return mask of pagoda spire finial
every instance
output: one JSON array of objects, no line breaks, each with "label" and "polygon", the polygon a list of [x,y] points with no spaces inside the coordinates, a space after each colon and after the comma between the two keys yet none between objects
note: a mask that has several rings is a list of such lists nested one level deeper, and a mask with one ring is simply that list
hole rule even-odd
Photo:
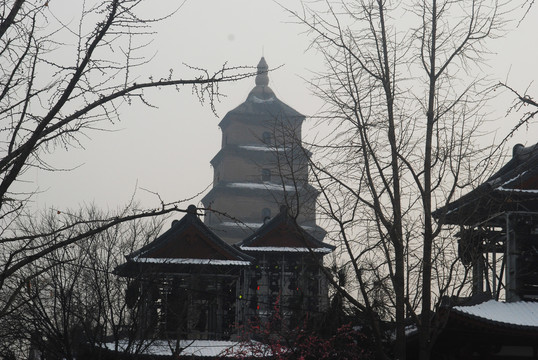
[{"label": "pagoda spire finial", "polygon": [[257,75],[255,79],[255,84],[258,86],[268,86],[269,82],[268,74],[268,66],[266,62],[264,57],[262,56],[257,66]]}]

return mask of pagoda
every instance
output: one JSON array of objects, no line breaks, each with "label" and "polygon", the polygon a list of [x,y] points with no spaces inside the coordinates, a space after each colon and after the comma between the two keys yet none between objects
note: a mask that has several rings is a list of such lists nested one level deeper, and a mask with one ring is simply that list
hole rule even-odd
[{"label": "pagoda", "polygon": [[227,113],[219,124],[222,131],[222,142],[220,150],[211,161],[214,171],[213,187],[201,201],[207,210],[204,222],[207,226],[229,244],[237,243],[250,235],[272,217],[278,214],[281,205],[286,205],[292,215],[302,227],[319,240],[323,239],[326,232],[316,224],[315,206],[318,193],[308,182],[308,163],[311,155],[301,144],[301,129],[305,116],[279,100],[269,86],[268,67],[263,56],[257,67],[255,86],[248,95],[246,101]]}]

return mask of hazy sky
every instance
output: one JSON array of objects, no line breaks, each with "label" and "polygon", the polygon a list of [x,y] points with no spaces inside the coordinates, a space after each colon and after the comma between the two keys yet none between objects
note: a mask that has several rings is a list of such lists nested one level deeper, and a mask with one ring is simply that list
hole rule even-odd
[{"label": "hazy sky", "polygon": [[[121,109],[122,121],[106,127],[112,132],[93,132],[81,141],[86,149],[57,150],[47,157],[51,165],[72,171],[49,173],[30,171],[27,179],[41,191],[34,199],[39,207],[53,207],[60,210],[75,208],[80,204],[93,202],[102,207],[116,208],[127,202],[133,194],[145,207],[158,206],[158,198],[141,189],[158,193],[166,202],[187,198],[204,191],[211,184],[212,169],[209,163],[220,147],[221,134],[217,125],[226,112],[243,102],[254,83],[254,79],[247,79],[239,82],[223,85],[221,91],[228,96],[215,105],[220,119],[215,116],[207,105],[201,106],[186,86],[179,94],[170,88],[152,92],[149,98],[159,109],[154,109],[138,106],[125,106]],[[176,75],[188,70],[182,63],[209,69],[218,69],[222,64],[255,66],[263,53],[270,67],[283,66],[269,75],[271,87],[279,98],[305,115],[314,114],[323,104],[313,96],[302,78],[311,78],[311,71],[319,70],[322,65],[320,56],[312,51],[306,52],[309,40],[300,26],[290,23],[291,19],[275,2],[263,0],[192,0],[185,3],[176,15],[158,25],[154,41],[148,46],[147,53],[156,55],[146,71],[166,75],[166,70],[174,66]],[[530,82],[534,79],[538,80],[538,45],[535,38],[538,33],[538,7],[535,6],[522,25],[504,38],[496,41],[490,48],[497,53],[489,64],[491,73],[501,79],[509,78],[511,85],[524,89],[531,84],[530,92],[538,96],[538,87]],[[538,133],[536,125],[527,132],[520,132],[510,145],[520,142],[529,145],[537,142]],[[499,118],[503,116],[509,103],[498,100],[492,106]],[[67,0],[52,0],[49,4],[50,11],[60,13]],[[514,114],[497,122],[501,126],[509,127],[518,119]],[[159,0],[150,4],[172,8],[180,2]],[[285,1],[288,6],[298,6],[298,1]],[[200,196],[188,203],[198,204]]]}]

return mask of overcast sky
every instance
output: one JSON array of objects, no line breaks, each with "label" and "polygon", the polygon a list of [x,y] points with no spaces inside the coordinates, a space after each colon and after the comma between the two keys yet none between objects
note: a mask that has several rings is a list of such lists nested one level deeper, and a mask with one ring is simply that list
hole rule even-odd
[{"label": "overcast sky", "polygon": [[[65,210],[86,203],[94,203],[101,207],[116,208],[129,201],[133,195],[146,207],[158,206],[158,198],[142,189],[157,193],[167,202],[187,198],[205,191],[212,181],[212,169],[209,162],[220,148],[221,136],[218,123],[225,114],[245,100],[248,93],[254,85],[254,78],[224,85],[221,90],[228,96],[215,105],[220,118],[215,116],[207,105],[201,106],[188,88],[184,88],[180,93],[170,90],[155,91],[150,98],[158,109],[135,106],[121,108],[122,121],[108,127],[112,132],[93,132],[81,141],[86,149],[57,150],[47,158],[55,167],[73,170],[46,174],[41,171],[30,171],[27,178],[41,191],[34,199],[38,207]],[[269,75],[271,87],[279,98],[305,115],[315,114],[323,103],[312,95],[303,78],[311,78],[311,72],[322,68],[320,56],[312,51],[307,51],[309,40],[300,26],[291,23],[290,18],[275,2],[263,0],[193,0],[185,2],[177,14],[155,28],[158,32],[147,50],[156,57],[149,69],[161,75],[163,69],[175,68],[175,75],[187,70],[182,63],[209,69],[218,69],[222,64],[255,66],[263,53],[270,67],[283,66]],[[538,33],[538,7],[534,6],[524,23],[504,38],[496,41],[490,48],[498,54],[493,55],[489,64],[492,75],[500,79],[508,77],[512,85],[524,89],[531,85],[530,92],[538,96],[538,87],[531,81],[538,78],[538,45],[535,38]],[[498,126],[508,128],[518,120],[515,115],[503,117],[509,103],[498,100],[490,106],[499,117]],[[538,129],[535,125],[511,140],[509,146],[519,142],[529,145],[538,142]],[[52,0],[49,6],[51,12],[61,12],[66,0]],[[150,3],[172,8],[180,2],[159,0]],[[297,1],[286,1],[287,6],[297,6]],[[200,195],[188,203],[199,204]]]}]

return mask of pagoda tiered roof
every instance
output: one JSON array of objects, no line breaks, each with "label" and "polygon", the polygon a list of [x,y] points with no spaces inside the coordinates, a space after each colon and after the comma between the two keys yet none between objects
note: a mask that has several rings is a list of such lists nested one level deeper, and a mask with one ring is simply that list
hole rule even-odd
[{"label": "pagoda tiered roof", "polygon": [[256,86],[252,89],[247,97],[246,101],[227,113],[219,124],[221,128],[226,127],[231,118],[239,119],[243,119],[247,121],[263,121],[279,119],[284,119],[288,121],[303,121],[305,116],[295,110],[277,98],[272,89],[268,86],[269,82],[268,74],[268,67],[264,58],[262,57],[257,67],[258,71],[255,81]]}]

